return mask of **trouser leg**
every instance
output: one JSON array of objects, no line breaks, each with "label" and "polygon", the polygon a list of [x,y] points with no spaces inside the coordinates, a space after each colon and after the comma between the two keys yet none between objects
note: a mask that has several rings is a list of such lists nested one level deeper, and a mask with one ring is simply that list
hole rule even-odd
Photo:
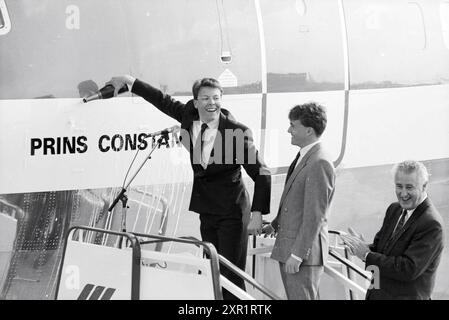
[{"label": "trouser leg", "polygon": [[324,266],[315,266],[301,265],[298,273],[290,274],[285,272],[285,264],[281,262],[279,264],[282,279],[287,296],[288,300],[319,300],[319,287],[320,279],[324,271]]},{"label": "trouser leg", "polygon": [[[201,223],[200,228],[202,240],[210,242],[216,247],[218,253],[227,259],[232,263],[244,271],[246,263],[247,239],[248,239],[246,229],[248,217],[241,218],[237,217],[226,217],[207,215],[201,215],[200,217]],[[220,265],[221,274],[236,285],[244,290],[245,290],[244,280],[237,276],[230,270],[224,266]],[[235,297],[226,290],[223,290],[223,295],[224,299],[235,299]]]}]

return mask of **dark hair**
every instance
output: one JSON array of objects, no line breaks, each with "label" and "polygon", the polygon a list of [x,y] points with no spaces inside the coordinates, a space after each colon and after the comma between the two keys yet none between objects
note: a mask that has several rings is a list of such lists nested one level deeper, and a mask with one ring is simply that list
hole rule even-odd
[{"label": "dark hair", "polygon": [[216,88],[220,90],[221,94],[223,94],[223,90],[220,84],[216,79],[210,78],[204,78],[194,82],[192,89],[193,94],[195,101],[198,97],[198,94],[201,88],[204,87]]},{"label": "dark hair", "polygon": [[291,121],[300,120],[303,126],[313,128],[317,137],[320,137],[324,131],[326,127],[327,122],[327,118],[325,108],[317,103],[313,102],[309,102],[301,105],[297,105],[293,107],[290,111],[288,116]]}]

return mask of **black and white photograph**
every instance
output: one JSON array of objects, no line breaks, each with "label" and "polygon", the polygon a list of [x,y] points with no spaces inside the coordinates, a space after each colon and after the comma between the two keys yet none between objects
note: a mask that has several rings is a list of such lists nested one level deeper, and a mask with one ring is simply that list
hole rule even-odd
[{"label": "black and white photograph", "polygon": [[449,0],[0,0],[0,300],[152,300],[176,302],[166,308],[185,318],[212,318],[220,316],[268,316],[279,313],[279,301],[298,300],[449,300]]}]

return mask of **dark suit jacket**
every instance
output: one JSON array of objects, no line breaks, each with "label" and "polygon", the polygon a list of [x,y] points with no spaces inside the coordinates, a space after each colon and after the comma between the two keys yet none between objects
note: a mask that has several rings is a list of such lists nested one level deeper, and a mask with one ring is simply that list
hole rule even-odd
[{"label": "dark suit jacket", "polygon": [[415,210],[402,229],[392,240],[388,241],[398,220],[402,210],[398,202],[391,204],[387,210],[381,229],[376,235],[373,243],[370,247],[371,251],[366,258],[366,266],[377,266],[379,270],[380,288],[368,290],[366,298],[370,300],[381,299],[430,299],[434,287],[436,272],[444,245],[444,235],[442,219],[428,197]]},{"label": "dark suit jacket", "polygon": [[[192,192],[189,210],[199,213],[219,215],[240,215],[250,207],[250,201],[242,179],[241,165],[255,183],[254,193],[251,211],[259,211],[263,214],[269,213],[270,207],[271,177],[267,168],[260,158],[254,145],[251,131],[244,125],[236,121],[226,109],[221,108],[218,130],[210,158],[216,162],[208,165],[205,170],[200,164],[195,164],[193,157],[193,143],[189,133],[194,120],[200,120],[192,99],[185,104],[173,98],[148,84],[137,79],[132,88],[132,92],[144,98],[163,112],[181,123],[181,143],[189,150],[191,163],[194,174]],[[244,137],[240,134],[241,139],[231,134],[235,132],[246,133]]]}]

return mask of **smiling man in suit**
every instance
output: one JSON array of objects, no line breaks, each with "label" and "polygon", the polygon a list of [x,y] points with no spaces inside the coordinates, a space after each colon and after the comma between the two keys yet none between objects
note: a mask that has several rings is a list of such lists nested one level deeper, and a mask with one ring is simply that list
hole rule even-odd
[{"label": "smiling man in suit", "polygon": [[[193,99],[184,104],[150,85],[129,75],[112,78],[108,83],[114,86],[116,96],[118,91],[125,83],[130,87],[132,92],[142,97],[163,112],[181,123],[181,142],[189,152],[194,176],[189,210],[199,213],[200,219],[200,229],[202,240],[210,242],[214,245],[219,253],[243,270],[245,270],[248,233],[260,233],[262,226],[262,215],[269,213],[270,204],[271,180],[269,171],[258,154],[253,142],[252,134],[248,127],[236,121],[230,112],[222,107],[222,87],[216,79],[206,78],[196,81],[192,86]],[[255,183],[252,204],[243,181],[241,171],[242,166]],[[223,266],[222,273],[230,280],[243,289],[245,288],[243,281]],[[232,299],[233,295],[224,290],[224,299]]]},{"label": "smiling man in suit", "polygon": [[328,255],[328,241],[327,216],[334,192],[335,182],[335,172],[333,164],[330,158],[324,151],[319,139],[326,127],[327,119],[324,107],[315,103],[306,103],[292,108],[289,113],[290,126],[288,131],[291,135],[291,144],[298,146],[300,150],[289,168],[280,202],[278,214],[271,224],[264,228],[264,232],[268,234],[277,233],[275,244],[270,258],[279,261],[282,280],[289,300],[314,300],[319,298],[318,290],[320,281]]},{"label": "smiling man in suit", "polygon": [[441,217],[427,196],[428,174],[426,168],[422,163],[415,161],[404,161],[394,166],[393,170],[395,186],[395,191],[398,201],[388,207],[381,229],[377,233],[371,245],[366,244],[362,236],[349,228],[350,234],[342,237],[344,241],[354,255],[365,261],[367,267],[377,267],[379,279],[379,287],[370,288],[367,292],[366,299],[371,300],[410,299],[429,300],[434,287],[436,273],[444,245],[444,231]]}]

